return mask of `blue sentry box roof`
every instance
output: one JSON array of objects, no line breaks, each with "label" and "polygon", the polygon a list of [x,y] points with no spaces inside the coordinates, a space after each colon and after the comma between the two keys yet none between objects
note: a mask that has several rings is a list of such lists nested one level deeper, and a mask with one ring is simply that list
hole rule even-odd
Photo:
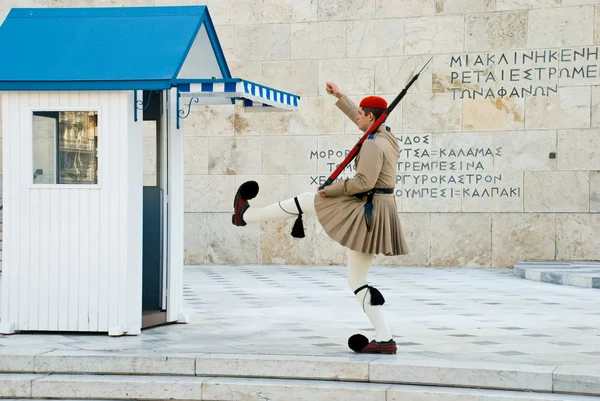
[{"label": "blue sentry box roof", "polygon": [[63,89],[83,89],[82,83],[87,81],[87,86],[94,85],[100,89],[139,88],[155,89],[168,88],[171,80],[175,79],[202,24],[206,25],[215,55],[209,57],[216,57],[225,78],[231,77],[206,6],[183,6],[177,7],[78,8],[42,8],[12,9],[0,29],[0,89],[40,89],[57,86]]}]

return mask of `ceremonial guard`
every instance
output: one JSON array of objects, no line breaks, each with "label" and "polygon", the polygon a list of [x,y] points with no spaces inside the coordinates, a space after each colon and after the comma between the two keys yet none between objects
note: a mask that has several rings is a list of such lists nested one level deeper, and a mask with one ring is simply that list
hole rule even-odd
[{"label": "ceremonial guard", "polygon": [[[304,193],[293,198],[281,201],[263,208],[251,208],[248,201],[258,194],[258,184],[253,181],[246,182],[239,187],[234,200],[233,224],[238,226],[270,220],[283,220],[296,216],[297,220],[291,234],[296,237],[303,237],[302,214],[315,215],[329,237],[348,249],[348,283],[376,331],[376,337],[370,342],[361,334],[351,336],[348,343],[355,352],[396,354],[397,347],[381,313],[381,306],[385,301],[379,290],[367,284],[368,271],[376,254],[389,256],[406,254],[408,249],[399,218],[396,204],[394,187],[396,182],[399,147],[397,140],[389,128],[382,124],[363,143],[355,160],[355,177],[338,181],[317,190],[317,193]],[[338,99],[336,106],[352,120],[362,132],[366,132],[384,112],[388,106],[386,100],[377,96],[369,96],[363,99],[358,107],[333,83],[327,83],[326,91]]]}]

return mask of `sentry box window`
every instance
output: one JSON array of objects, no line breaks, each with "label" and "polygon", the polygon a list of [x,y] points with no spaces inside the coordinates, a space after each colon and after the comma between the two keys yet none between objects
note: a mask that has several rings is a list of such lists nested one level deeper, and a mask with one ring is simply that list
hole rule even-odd
[{"label": "sentry box window", "polygon": [[98,111],[33,111],[33,184],[93,185],[98,184]]}]

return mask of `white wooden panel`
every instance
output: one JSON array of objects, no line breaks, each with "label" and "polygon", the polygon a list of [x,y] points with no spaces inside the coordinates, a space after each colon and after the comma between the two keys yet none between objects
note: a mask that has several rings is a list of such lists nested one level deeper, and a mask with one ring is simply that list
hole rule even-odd
[{"label": "white wooden panel", "polygon": [[119,105],[115,102],[110,102],[109,107],[109,114],[110,121],[108,125],[113,141],[105,146],[110,147],[110,158],[106,161],[111,172],[107,176],[106,185],[109,190],[109,216],[110,220],[109,233],[109,264],[108,269],[110,277],[107,302],[109,303],[109,330],[113,325],[118,325],[119,311],[118,288],[120,284],[118,278],[120,259],[120,249],[119,220],[120,216],[119,212],[119,208],[121,201],[119,192],[120,166],[122,131],[120,126],[119,111]]},{"label": "white wooden panel", "polygon": [[111,118],[108,106],[110,99],[108,92],[101,92],[99,95],[100,103],[103,107],[101,115],[99,117],[99,135],[100,159],[99,164],[100,172],[99,177],[102,188],[99,201],[99,217],[100,235],[98,241],[98,247],[100,251],[99,266],[99,279],[98,330],[103,331],[108,331],[108,312],[110,272],[110,263],[109,256],[112,251],[109,246],[110,242],[110,226],[113,222],[113,218],[110,213],[110,199],[109,195],[110,187],[110,172],[113,167],[110,162],[114,146],[111,146],[110,139],[112,138],[111,125]]},{"label": "white wooden panel", "polygon": [[[1,313],[3,328],[13,322],[18,330],[108,331],[111,325],[134,332],[141,324],[141,285],[142,183],[143,179],[141,119],[135,124],[131,122],[133,101],[128,92],[24,92],[3,94],[4,170],[4,265]],[[32,185],[32,107],[49,109],[99,109],[99,187],[48,187]]]},{"label": "white wooden panel", "polygon": [[[133,91],[127,97],[122,97],[123,107],[126,112],[126,124],[128,128],[127,141],[127,152],[128,164],[127,185],[121,189],[127,195],[127,207],[126,214],[127,228],[126,235],[128,239],[126,267],[127,265],[126,275],[122,277],[128,285],[122,289],[121,297],[126,300],[125,305],[127,309],[127,334],[138,334],[141,328],[142,298],[142,236],[138,234],[143,231],[143,134],[142,130],[143,120],[140,115],[137,122],[134,121],[133,110],[134,102]],[[138,99],[143,95],[139,92]]]},{"label": "white wooden panel", "polygon": [[[29,243],[29,222],[30,218],[29,207],[29,202],[27,190],[27,184],[29,168],[28,158],[24,157],[20,157],[17,161],[17,170],[16,174],[18,182],[15,184],[19,191],[19,212],[16,214],[19,218],[18,224],[19,228],[19,235],[15,237],[19,240],[19,264],[16,266],[18,270],[19,292],[18,300],[19,304],[18,309],[18,321],[17,328],[20,330],[28,330],[28,311],[30,299],[30,287],[31,281],[29,260],[30,256]],[[29,138],[22,135],[29,125],[29,115],[28,111],[29,97],[29,93],[21,92],[18,95],[18,120],[15,122],[16,126],[15,132],[19,132],[19,136],[17,149],[18,155],[25,155],[29,154]]]},{"label": "white wooden panel", "polygon": [[49,248],[50,248],[51,216],[49,190],[45,189],[39,191],[40,196],[39,205],[40,203],[39,242],[39,280],[41,285],[39,286],[38,321],[38,330],[42,328],[47,329],[49,326],[49,308],[50,270],[51,265]]},{"label": "white wooden panel", "polygon": [[180,312],[183,282],[182,283],[183,269],[183,178],[184,173],[183,168],[183,129],[178,130],[176,126],[178,111],[176,105],[176,98],[177,94],[176,89],[172,89],[169,93],[170,118],[169,123],[169,158],[168,162],[169,168],[169,240],[170,247],[169,258],[169,274],[167,320],[174,321],[178,320]]},{"label": "white wooden panel", "polygon": [[49,321],[48,330],[58,330],[59,314],[60,268],[60,249],[59,245],[60,229],[60,218],[59,214],[60,198],[60,191],[48,189],[49,194],[50,204],[49,210],[50,212],[49,243],[50,265],[49,274],[50,278],[49,283]]},{"label": "white wooden panel", "polygon": [[[100,259],[100,255],[107,252],[100,252],[101,240],[100,242],[101,226],[106,226],[106,215],[102,214],[103,210],[100,206],[100,199],[105,191],[104,188],[100,191],[90,191],[89,208],[90,212],[89,221],[89,275],[88,294],[89,303],[88,309],[89,331],[99,331],[99,316],[100,304],[99,291],[101,279]],[[88,106],[101,104],[99,91],[90,93]],[[103,159],[100,159],[101,167],[99,168],[104,168]],[[100,119],[103,116],[104,110],[100,110]]]}]

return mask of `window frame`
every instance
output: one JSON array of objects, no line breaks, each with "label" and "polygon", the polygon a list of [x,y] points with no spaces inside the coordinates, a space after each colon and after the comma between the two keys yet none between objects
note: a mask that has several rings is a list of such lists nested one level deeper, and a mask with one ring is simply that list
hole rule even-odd
[{"label": "window frame", "polygon": [[[29,163],[29,189],[102,189],[102,171],[103,159],[104,127],[102,123],[101,115],[102,111],[100,106],[81,107],[81,106],[74,107],[58,106],[54,107],[48,106],[43,107],[30,107],[29,110]],[[96,184],[62,184],[58,183],[50,184],[42,184],[34,183],[33,175],[35,170],[34,163],[34,153],[33,142],[34,138],[33,123],[34,112],[96,112],[98,117],[98,125],[97,129],[98,135],[98,143],[97,147],[98,155],[98,167],[97,171],[98,179]],[[56,149],[55,156],[55,166],[58,162],[58,149]]]}]

